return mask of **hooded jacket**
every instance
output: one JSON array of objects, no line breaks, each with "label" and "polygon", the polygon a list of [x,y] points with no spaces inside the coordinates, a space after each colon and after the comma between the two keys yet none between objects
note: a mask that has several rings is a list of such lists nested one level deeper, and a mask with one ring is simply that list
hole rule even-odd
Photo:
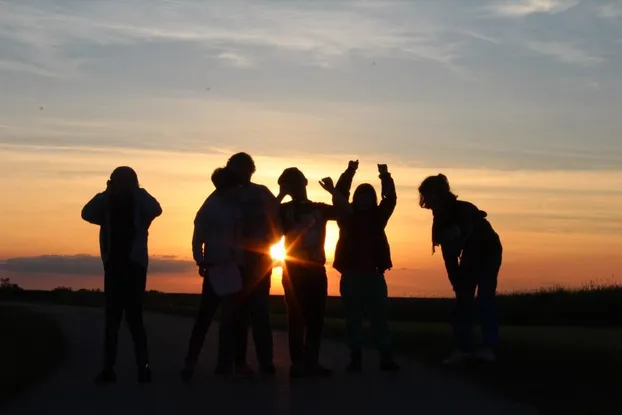
[{"label": "hooded jacket", "polygon": [[[133,194],[133,215],[134,237],[131,247],[130,259],[145,268],[148,268],[148,230],[153,220],[162,214],[162,209],[158,201],[143,188],[137,188]],[[81,213],[82,219],[90,223],[100,226],[99,240],[100,244],[100,254],[104,265],[108,260],[110,249],[110,235],[111,231],[110,226],[110,196],[107,190],[94,196],[83,208]]]}]

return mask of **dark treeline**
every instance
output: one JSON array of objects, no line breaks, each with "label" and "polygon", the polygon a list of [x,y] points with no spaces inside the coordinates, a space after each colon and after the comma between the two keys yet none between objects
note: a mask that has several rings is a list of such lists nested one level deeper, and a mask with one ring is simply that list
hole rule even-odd
[{"label": "dark treeline", "polygon": [[[539,325],[598,326],[622,326],[622,287],[611,286],[590,288],[582,290],[554,290],[520,294],[499,295],[498,301],[501,321],[506,325]],[[450,315],[453,300],[440,298],[390,298],[390,311],[391,319],[396,322],[446,322]],[[9,301],[41,302],[81,306],[103,306],[103,292],[84,290],[74,291],[64,286],[52,291],[10,290],[4,292],[0,289],[0,300]],[[191,316],[195,316],[201,296],[195,294],[171,294],[151,291],[146,294],[145,306],[147,310]],[[328,297],[326,316],[330,318],[343,318],[343,310],[339,297]],[[285,314],[285,307],[283,296],[275,295],[271,297],[271,309],[273,314]]]}]

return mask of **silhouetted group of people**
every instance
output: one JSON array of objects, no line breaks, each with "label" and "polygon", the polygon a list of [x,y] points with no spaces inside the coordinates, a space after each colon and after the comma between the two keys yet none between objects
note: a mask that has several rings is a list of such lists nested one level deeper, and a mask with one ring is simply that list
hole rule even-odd
[{"label": "silhouetted group of people", "polygon": [[[220,308],[216,375],[255,373],[247,362],[248,331],[251,326],[260,374],[275,375],[269,300],[273,262],[270,250],[284,235],[286,252],[282,278],[287,312],[291,377],[328,377],[332,372],[319,361],[327,297],[327,283],[325,243],[327,221],[336,221],[340,230],[333,265],[341,275],[340,291],[346,319],[350,361],[345,369],[352,373],[361,372],[363,357],[363,320],[368,316],[382,371],[399,371],[392,350],[389,330],[388,293],[384,273],[393,267],[390,247],[385,229],[396,207],[397,197],[394,181],[386,165],[378,164],[381,191],[380,198],[371,184],[360,184],[350,198],[352,183],[359,165],[358,161],[351,161],[336,183],[328,176],[319,183],[332,197],[332,204],[309,201],[307,190],[308,182],[303,172],[294,167],[285,169],[278,180],[280,192],[276,198],[267,187],[252,182],[256,164],[248,153],[237,153],[228,160],[225,166],[214,171],[211,178],[215,190],[209,195],[196,214],[192,242],[193,257],[203,281],[200,304],[181,375],[185,382],[191,381],[206,336],[216,314]],[[460,363],[474,356],[488,362],[494,361],[498,340],[498,329],[494,301],[502,254],[501,241],[481,210],[469,203],[457,200],[445,176],[440,174],[425,179],[419,188],[420,206],[433,212],[432,247],[440,246],[449,278],[456,295],[453,322],[456,349],[445,362],[449,364]],[[105,273],[105,337],[103,369],[95,380],[99,383],[114,382],[118,333],[124,313],[133,340],[140,383],[151,381],[147,342],[142,313],[148,263],[147,239],[149,226],[162,212],[160,205],[148,192],[139,186],[137,174],[128,166],[113,170],[105,191],[96,195],[82,210],[82,219],[100,226],[100,247]],[[474,354],[471,341],[472,326],[478,307],[483,335],[483,347]],[[282,202],[288,195],[292,201]]]}]

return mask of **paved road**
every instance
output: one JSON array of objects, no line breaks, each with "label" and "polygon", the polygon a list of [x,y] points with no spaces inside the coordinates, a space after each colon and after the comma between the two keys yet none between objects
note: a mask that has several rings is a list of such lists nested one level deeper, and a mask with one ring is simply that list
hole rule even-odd
[{"label": "paved road", "polygon": [[[59,306],[31,306],[43,310],[61,323],[69,341],[70,355],[59,369],[4,411],[4,415],[77,414],[135,415],[140,414],[289,414],[364,415],[395,411],[422,414],[530,414],[534,412],[507,401],[477,387],[409,360],[400,359],[404,371],[397,374],[377,373],[375,353],[369,353],[369,362],[364,373],[358,376],[348,375],[341,370],[346,354],[342,344],[326,340],[321,357],[324,363],[337,369],[333,379],[303,379],[290,381],[287,376],[288,363],[287,359],[286,336],[282,333],[275,333],[275,352],[278,375],[272,379],[215,378],[212,374],[215,360],[214,347],[217,330],[211,329],[193,384],[187,385],[180,381],[179,374],[192,324],[188,318],[155,314],[146,315],[155,383],[140,386],[136,381],[131,344],[127,330],[123,326],[119,346],[118,384],[95,387],[92,381],[99,368],[103,321],[101,310]],[[249,347],[249,357],[255,352]]]}]

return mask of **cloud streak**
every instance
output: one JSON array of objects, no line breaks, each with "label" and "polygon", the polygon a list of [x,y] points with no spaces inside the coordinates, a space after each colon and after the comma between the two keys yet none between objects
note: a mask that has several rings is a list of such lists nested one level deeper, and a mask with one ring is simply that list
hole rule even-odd
[{"label": "cloud streak", "polygon": [[514,18],[515,17],[525,17],[534,14],[555,14],[564,12],[578,5],[580,1],[576,0],[522,0],[518,1],[505,1],[507,2],[496,1],[490,7],[490,11],[497,16]]},{"label": "cloud streak", "polygon": [[599,64],[605,61],[602,57],[591,54],[570,43],[559,42],[555,41],[548,42],[538,41],[532,41],[527,46],[529,49],[542,55],[550,57],[555,59],[562,63],[583,65],[590,66]]},{"label": "cloud streak", "polygon": [[[100,275],[103,271],[102,261],[99,257],[88,255],[41,255],[41,256],[10,258],[0,264],[0,270],[22,274],[43,274],[77,276],[93,276]],[[187,272],[194,269],[194,263],[190,261],[179,260],[169,257],[153,257],[150,259],[149,274],[170,274]]]}]

